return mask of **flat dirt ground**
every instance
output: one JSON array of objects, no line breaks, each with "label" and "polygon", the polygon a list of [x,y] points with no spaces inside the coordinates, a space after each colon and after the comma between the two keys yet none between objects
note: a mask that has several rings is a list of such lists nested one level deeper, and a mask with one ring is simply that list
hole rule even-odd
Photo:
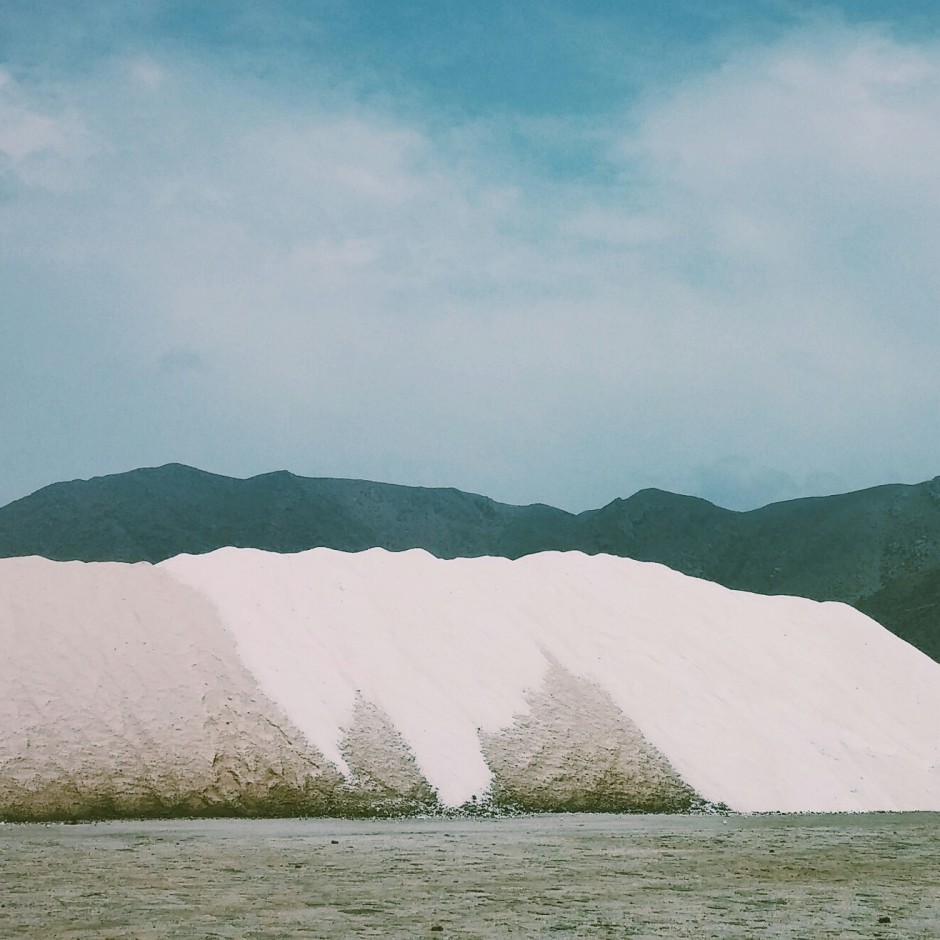
[{"label": "flat dirt ground", "polygon": [[148,938],[553,937],[758,938],[940,938],[940,814],[877,814],[849,816],[689,817],[569,815],[500,819],[357,821],[318,820],[126,822],[77,825],[0,825],[0,938]]}]

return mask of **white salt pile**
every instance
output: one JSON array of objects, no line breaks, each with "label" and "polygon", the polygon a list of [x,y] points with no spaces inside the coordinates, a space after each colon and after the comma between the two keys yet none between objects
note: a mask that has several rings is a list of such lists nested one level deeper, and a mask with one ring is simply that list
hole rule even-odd
[{"label": "white salt pile", "polygon": [[321,549],[285,556],[247,549],[225,549],[203,556],[180,556],[158,565],[56,563],[37,558],[0,560],[0,818],[189,813],[359,813],[427,810],[491,802],[537,809],[670,810],[704,799],[745,811],[940,809],[940,666],[847,605],[733,592],[659,566],[606,556],[546,552],[514,561],[498,558],[439,560],[421,551],[347,554]]}]

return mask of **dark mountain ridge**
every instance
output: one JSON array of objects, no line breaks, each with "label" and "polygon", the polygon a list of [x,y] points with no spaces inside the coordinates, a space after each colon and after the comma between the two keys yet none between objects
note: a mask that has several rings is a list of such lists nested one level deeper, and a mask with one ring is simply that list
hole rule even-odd
[{"label": "dark mountain ridge", "polygon": [[[198,555],[223,546],[254,547],[279,552],[293,552],[320,546],[353,552],[379,546],[395,551],[419,547],[441,557],[525,554],[542,549],[546,537],[566,532],[574,515],[546,506],[515,507],[454,489],[413,487],[356,480],[300,477],[283,470],[246,479],[225,477],[177,464],[51,485],[0,509],[0,558],[36,554],[57,560],[160,561],[184,552]],[[549,547],[569,547],[560,542]]]},{"label": "dark mountain ridge", "polygon": [[918,485],[891,484],[835,496],[790,500],[746,512],[727,511],[702,499],[650,489],[576,515],[545,505],[513,506],[454,489],[413,487],[348,479],[307,478],[280,471],[242,480],[174,464],[86,480],[53,484],[0,509],[0,557],[36,554],[59,560],[159,561],[183,552],[198,554],[225,546],[254,547],[283,553],[321,546],[352,552],[380,546],[394,551],[418,547],[444,558],[486,555],[514,557],[545,550],[578,550],[593,554],[601,552],[655,562],[738,589],[768,594],[792,594],[853,604],[940,662],[940,477]]}]

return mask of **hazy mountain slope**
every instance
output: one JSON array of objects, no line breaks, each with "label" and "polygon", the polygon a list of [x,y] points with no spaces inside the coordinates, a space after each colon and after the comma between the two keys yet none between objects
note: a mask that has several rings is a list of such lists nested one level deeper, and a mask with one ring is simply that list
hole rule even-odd
[{"label": "hazy mountain slope", "polygon": [[835,598],[852,603],[875,592],[892,579],[940,566],[940,477],[919,485],[888,485],[841,495],[774,504],[743,515],[745,551],[726,565],[726,578],[752,590],[769,593],[797,593],[821,599]]},{"label": "hazy mountain slope", "polygon": [[586,551],[600,551],[663,563],[686,574],[706,578],[732,588],[766,594],[789,594],[821,600],[839,600],[852,604],[940,662],[940,477],[919,485],[888,485],[842,495],[782,502],[748,512],[730,512],[702,500],[649,489],[579,517],[578,547]]},{"label": "hazy mountain slope", "polygon": [[859,600],[854,606],[879,622],[890,625],[892,631],[940,663],[940,566],[923,572],[891,580],[880,590]]},{"label": "hazy mountain slope", "polygon": [[940,567],[940,478],[918,485],[888,485],[841,495],[781,502],[748,512],[731,512],[700,499],[647,489],[625,500],[616,500],[601,510],[580,514],[580,547],[661,562],[690,575],[704,577],[735,588],[770,594],[793,594],[820,599],[837,599],[852,603],[879,590],[891,580]]},{"label": "hazy mountain slope", "polygon": [[547,506],[515,507],[453,489],[429,489],[351,480],[302,478],[283,471],[241,481],[174,464],[87,480],[54,484],[0,509],[0,558],[36,554],[56,560],[158,561],[182,553],[202,554],[224,546],[255,547],[278,552],[293,552],[319,546],[352,552],[378,546],[396,551],[419,546],[440,557],[526,554],[546,547],[567,548],[574,516]]},{"label": "hazy mountain slope", "polygon": [[655,489],[645,489],[626,499],[617,499],[601,509],[585,512],[578,516],[578,549],[589,552],[601,552],[665,564],[686,574],[720,582],[725,558],[737,542],[741,514],[718,507],[700,498],[678,495]]},{"label": "hazy mountain slope", "polygon": [[320,546],[351,552],[378,546],[397,551],[420,546],[438,557],[497,555],[513,558],[543,550],[579,550],[589,554],[604,553],[663,563],[681,572],[756,593],[797,595],[851,602],[933,657],[940,660],[940,477],[918,485],[888,485],[836,496],[788,501],[748,512],[733,512],[696,498],[650,489],[576,516],[544,505],[511,506],[453,489],[430,489],[352,480],[303,478],[282,471],[239,481],[176,464],[81,481],[55,484],[0,509],[0,557],[37,554],[53,559],[159,561],[181,553],[202,554],[227,545],[290,553]]}]

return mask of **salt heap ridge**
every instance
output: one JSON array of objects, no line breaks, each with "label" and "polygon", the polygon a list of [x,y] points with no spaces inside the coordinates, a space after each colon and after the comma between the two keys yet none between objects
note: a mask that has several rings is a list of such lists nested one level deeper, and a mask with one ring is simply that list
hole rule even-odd
[{"label": "salt heap ridge", "polygon": [[940,810],[940,665],[846,605],[735,592],[655,565],[602,555],[546,553],[519,558],[438,559],[422,551],[342,553],[322,548],[287,556],[250,549],[222,549],[204,556],[181,555],[160,564],[53,562],[35,557],[0,560],[0,819],[44,819],[142,815],[380,814],[504,806],[535,810],[682,811],[708,800],[742,811]]}]

